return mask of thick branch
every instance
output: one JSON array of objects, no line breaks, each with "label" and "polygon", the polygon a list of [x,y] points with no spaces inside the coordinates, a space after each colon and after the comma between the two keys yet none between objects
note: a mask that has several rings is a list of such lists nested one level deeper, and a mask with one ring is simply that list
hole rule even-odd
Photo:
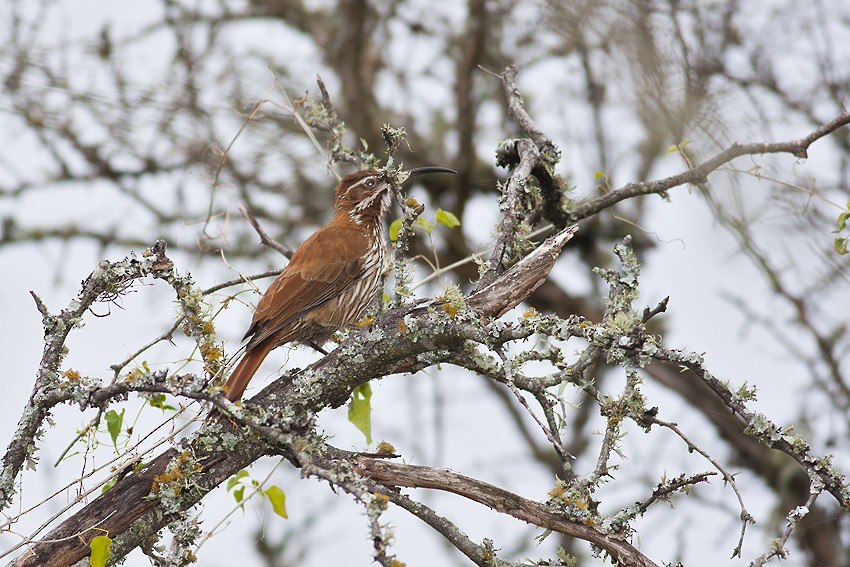
[{"label": "thick branch", "polygon": [[578,225],[572,225],[547,239],[533,251],[505,272],[497,279],[482,289],[478,290],[468,298],[467,304],[482,317],[498,318],[521,302],[544,282],[564,246],[573,236],[578,229]]},{"label": "thick branch", "polygon": [[525,498],[482,481],[445,469],[394,463],[383,460],[362,458],[353,460],[356,471],[386,485],[401,487],[430,488],[453,493],[488,506],[492,509],[538,526],[588,541],[604,550],[620,565],[639,567],[649,567],[657,565],[628,542],[567,517],[563,511]]}]

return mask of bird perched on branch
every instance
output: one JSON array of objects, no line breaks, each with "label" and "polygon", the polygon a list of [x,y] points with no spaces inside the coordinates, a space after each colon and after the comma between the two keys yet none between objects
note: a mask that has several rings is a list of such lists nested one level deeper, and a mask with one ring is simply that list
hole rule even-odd
[{"label": "bird perched on branch", "polygon": [[[259,367],[271,350],[286,343],[296,342],[319,348],[338,330],[357,321],[375,297],[381,285],[386,266],[383,222],[391,203],[390,180],[384,171],[370,169],[356,172],[342,178],[335,190],[335,212],[329,223],[310,236],[294,253],[289,263],[258,302],[251,325],[243,339],[248,340],[244,355],[224,385],[227,398],[232,401],[239,399]],[[452,170],[441,167],[422,167],[409,170],[410,177],[427,173],[456,173]]]}]

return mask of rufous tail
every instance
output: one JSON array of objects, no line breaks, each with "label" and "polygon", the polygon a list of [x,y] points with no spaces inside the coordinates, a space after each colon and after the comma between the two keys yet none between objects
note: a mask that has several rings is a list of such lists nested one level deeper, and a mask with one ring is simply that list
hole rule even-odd
[{"label": "rufous tail", "polygon": [[262,344],[260,344],[245,354],[233,371],[224,386],[227,398],[231,401],[235,401],[241,398],[250,381],[272,348]]}]

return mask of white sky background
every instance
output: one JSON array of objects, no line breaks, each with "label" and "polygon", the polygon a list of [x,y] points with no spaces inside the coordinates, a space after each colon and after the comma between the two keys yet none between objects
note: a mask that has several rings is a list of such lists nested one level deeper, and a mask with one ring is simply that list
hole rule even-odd
[{"label": "white sky background", "polygon": [[[712,221],[710,211],[697,195],[680,186],[671,192],[671,204],[652,196],[645,228],[658,236],[657,246],[644,261],[641,302],[652,306],[669,294],[667,345],[704,352],[709,369],[736,385],[746,380],[759,386],[758,408],[781,425],[796,417],[801,398],[818,404],[817,397],[806,396],[806,374],[761,328],[754,328],[723,295],[731,291],[754,302],[756,310],[769,313],[777,308],[761,280],[739,254],[736,241]],[[374,384],[373,437],[392,441],[411,463],[450,467],[543,501],[553,481],[545,472],[524,466],[524,455],[509,421],[492,418],[501,410],[475,377],[449,370],[414,376],[393,377]],[[7,392],[0,404],[0,431],[12,431],[31,388],[41,353],[42,322],[28,291],[35,290],[53,312],[67,305],[99,258],[95,246],[52,244],[0,247],[0,307],[7,323],[0,326],[0,357],[5,363]],[[736,540],[738,511],[732,494],[718,479],[698,492],[704,500],[723,503],[718,508],[679,498],[674,523],[667,508],[659,507],[638,523],[642,547],[653,560],[677,560],[671,544],[684,536],[684,560],[690,565],[726,564]],[[105,318],[87,317],[85,328],[72,333],[66,366],[108,379],[108,366],[163,330],[174,315],[171,290],[160,284],[138,288]],[[329,489],[313,480],[302,480],[284,463],[272,481],[285,489],[290,518],[319,515],[315,529],[308,530],[310,555],[300,566],[337,564],[343,556],[348,566],[372,565],[365,520],[347,496],[328,499]],[[594,194],[595,153],[584,152],[574,140],[585,135],[591,120],[569,103],[570,77],[550,64],[520,68],[520,87],[528,96],[530,113],[563,148],[561,172],[574,180],[580,196]],[[710,470],[710,465],[687,453],[682,442],[661,431],[648,436],[633,430],[624,443],[629,460],[621,463],[618,481],[602,492],[605,505],[628,504],[646,494],[644,483],[656,484],[661,475]],[[116,37],[157,16],[158,4],[134,4],[132,14],[119,2],[57,3],[50,12],[55,39],[44,46],[79,46],[80,39],[95,37],[106,19],[115,22]],[[0,200],[0,217],[11,212],[19,219],[79,217],[82,222],[103,222],[132,210],[131,204],[116,202],[112,192],[80,186],[84,200],[51,190],[18,200]],[[259,565],[250,542],[261,523],[272,542],[286,535],[289,525],[261,505],[247,504],[245,513],[231,516],[231,525],[200,549],[200,566]],[[538,531],[452,496],[418,493],[413,496],[435,506],[437,512],[453,518],[476,542],[490,536],[504,552]],[[24,487],[27,503],[78,473],[79,460],[53,470],[52,463],[84,421],[76,408],[60,408],[55,416],[58,425],[44,437],[38,474],[26,473]],[[385,516],[396,528],[395,552],[411,567],[437,564],[453,557],[419,522],[392,510]],[[719,447],[711,427],[666,391],[648,382],[644,388],[650,404],[662,407],[661,418],[676,422],[709,452]],[[40,168],[19,123],[0,107],[0,142],[3,146],[0,183],[9,172]],[[781,176],[824,179],[832,159],[827,143],[817,143],[805,164],[786,156],[776,160]],[[201,288],[235,276],[224,266],[171,252],[179,270],[190,271]],[[344,408],[323,413],[319,423],[342,448],[364,448],[362,437],[346,420]],[[771,525],[771,503],[758,482],[746,471],[739,478],[748,508],[762,527]],[[287,45],[290,66],[303,70],[305,88],[320,71],[334,94],[335,80],[316,63],[309,48],[294,40]],[[463,220],[467,231],[485,244],[496,205],[478,198]],[[233,308],[215,322],[232,353],[251,316],[245,309]],[[754,217],[759,229],[775,235],[777,250],[795,246],[784,230],[786,220],[771,209]],[[221,487],[203,502],[205,529],[210,529],[234,503]],[[730,142],[768,140],[744,105]],[[281,364],[300,365],[315,357],[306,351],[280,352],[253,381],[254,389]],[[150,42],[148,51],[126,61],[140,76],[157,77],[156,43]],[[552,274],[574,289],[585,289],[589,282],[570,269],[575,262],[568,253]],[[221,125],[239,125],[222,93],[213,88],[203,93],[222,114],[214,119]],[[426,77],[421,104],[435,108],[452,88]],[[763,552],[765,539],[776,534],[752,529],[744,547],[745,559]],[[504,132],[487,126],[479,141],[480,155],[488,160]],[[427,52],[427,40],[405,53],[412,65],[428,66],[439,55]],[[794,124],[777,123],[769,141],[796,138],[809,131]],[[67,56],[72,71],[79,65],[79,85],[100,80],[70,49]],[[270,82],[267,71],[258,67],[254,84],[244,85],[258,99],[266,95]],[[743,193],[753,206],[763,199],[768,183],[751,180]],[[682,170],[681,161],[671,154],[654,175],[659,177]],[[607,170],[615,188],[627,182],[628,164]],[[144,357],[167,366],[187,350],[175,350]],[[185,171],[182,178],[202,189],[208,172]],[[836,298],[834,313],[846,313],[850,303],[847,296]],[[261,28],[244,43],[281,41],[264,35]],[[200,227],[187,223],[181,238],[192,241]],[[253,478],[264,478],[271,460],[252,468]],[[623,125],[623,155],[630,149],[629,121]],[[552,541],[545,542],[534,557],[552,555]],[[147,560],[137,552],[125,564],[146,566]],[[262,270],[266,265],[239,265],[244,274]],[[0,550],[14,544],[18,538],[2,535]],[[837,456],[837,464],[850,471],[850,460]],[[111,249],[108,257],[115,261],[127,253]],[[802,557],[796,553],[784,565],[799,565]],[[696,531],[709,531],[715,538],[694,538]],[[611,124],[620,124],[624,116],[610,115]],[[23,520],[15,529],[25,533],[29,524]],[[786,314],[779,312],[775,323],[781,325]],[[694,140],[697,151],[711,151]],[[157,420],[150,409],[144,419]],[[8,15],[0,5],[0,21]],[[168,192],[168,184],[152,190]],[[207,197],[198,191],[201,207]]]}]

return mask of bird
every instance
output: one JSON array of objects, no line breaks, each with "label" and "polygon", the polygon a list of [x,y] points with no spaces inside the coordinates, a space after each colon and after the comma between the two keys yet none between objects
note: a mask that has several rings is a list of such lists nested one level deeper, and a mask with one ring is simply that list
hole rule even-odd
[{"label": "bird", "polygon": [[[383,222],[392,202],[391,181],[387,172],[379,169],[365,169],[344,176],[335,189],[335,211],[329,222],[310,236],[296,249],[289,262],[260,299],[254,312],[251,324],[242,340],[247,341],[244,354],[223,387],[227,398],[232,402],[240,399],[258,368],[273,349],[288,343],[301,343],[318,349],[339,330],[359,320],[377,295],[388,267]],[[427,166],[409,170],[410,177],[428,173],[457,173],[445,167]]]}]

